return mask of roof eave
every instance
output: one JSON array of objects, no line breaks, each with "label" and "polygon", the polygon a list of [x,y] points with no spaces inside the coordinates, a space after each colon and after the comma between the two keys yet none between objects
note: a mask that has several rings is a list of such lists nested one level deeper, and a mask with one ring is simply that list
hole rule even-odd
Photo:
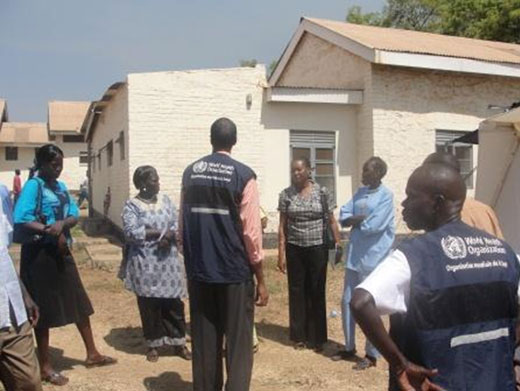
[{"label": "roof eave", "polygon": [[433,55],[416,53],[392,52],[393,51],[376,50],[375,60],[373,62],[377,64],[407,67],[436,70],[460,72],[464,73],[494,75],[496,76],[515,77],[520,78],[520,64],[492,62],[466,58]]},{"label": "roof eave", "polygon": [[109,104],[112,99],[117,93],[120,88],[126,84],[125,82],[116,82],[109,87],[102,96],[100,100],[92,102],[88,110],[80,129],[80,133],[85,135],[85,141],[89,142],[93,135],[99,117],[103,112],[105,108]]}]

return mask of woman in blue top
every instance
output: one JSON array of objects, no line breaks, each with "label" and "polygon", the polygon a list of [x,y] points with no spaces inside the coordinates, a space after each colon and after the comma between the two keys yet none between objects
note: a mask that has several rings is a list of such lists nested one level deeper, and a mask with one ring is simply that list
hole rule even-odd
[{"label": "woman in blue top", "polygon": [[56,385],[65,385],[69,379],[55,371],[50,363],[49,350],[49,328],[64,326],[71,323],[75,323],[85,344],[87,354],[86,367],[114,364],[116,360],[100,354],[95,345],[90,324],[89,317],[94,311],[83,286],[68,244],[71,238],[70,229],[77,223],[79,214],[77,206],[70,196],[64,184],[57,180],[63,168],[63,152],[57,147],[48,143],[37,150],[35,168],[39,175],[27,181],[17,202],[14,213],[15,231],[25,232],[22,244],[20,274],[23,282],[40,309],[40,318],[35,330],[42,379]]},{"label": "woman in blue top", "polygon": [[[355,322],[349,307],[353,289],[363,281],[390,252],[395,237],[393,193],[380,182],[387,173],[387,164],[379,157],[372,157],[364,163],[362,174],[362,182],[364,186],[360,187],[351,200],[341,207],[339,220],[341,225],[345,227],[352,227],[350,234],[342,303],[342,311],[343,329],[345,337],[345,349],[332,357],[333,361],[355,359]],[[379,354],[372,344],[367,340],[365,347],[366,357],[355,365],[353,369],[362,370],[375,365]]]}]

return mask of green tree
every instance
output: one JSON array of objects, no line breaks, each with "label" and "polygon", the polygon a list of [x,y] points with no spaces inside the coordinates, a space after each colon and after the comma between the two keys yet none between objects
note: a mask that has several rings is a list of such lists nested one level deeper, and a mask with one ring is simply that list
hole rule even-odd
[{"label": "green tree", "polygon": [[347,14],[347,21],[354,23],[400,28],[421,31],[428,31],[451,35],[518,43],[520,42],[520,0],[387,0],[387,3],[381,12],[375,13],[363,13],[358,6],[350,7]]},{"label": "green tree", "polygon": [[444,0],[440,8],[442,16],[440,28],[443,33],[453,35],[475,38],[520,43],[520,0],[454,0],[448,1]]},{"label": "green tree", "polygon": [[259,62],[255,59],[250,59],[248,60],[240,60],[239,63],[240,67],[250,67],[254,68],[258,63]]},{"label": "green tree", "polygon": [[372,13],[363,13],[360,6],[351,6],[348,10],[346,21],[350,23],[369,25],[381,26],[383,17],[381,13],[376,12]]}]

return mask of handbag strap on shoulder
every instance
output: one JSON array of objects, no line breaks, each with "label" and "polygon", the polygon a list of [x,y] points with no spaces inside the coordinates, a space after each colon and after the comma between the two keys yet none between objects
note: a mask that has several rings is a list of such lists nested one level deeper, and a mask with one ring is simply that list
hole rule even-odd
[{"label": "handbag strap on shoulder", "polygon": [[35,216],[38,218],[42,211],[42,204],[43,182],[44,181],[37,177],[35,177],[31,179],[34,179],[37,183],[38,185],[37,190],[37,194],[35,210]]}]

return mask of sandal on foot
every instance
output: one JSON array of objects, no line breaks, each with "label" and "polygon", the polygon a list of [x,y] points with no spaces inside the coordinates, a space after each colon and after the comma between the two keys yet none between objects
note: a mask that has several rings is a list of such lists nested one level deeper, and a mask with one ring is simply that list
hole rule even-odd
[{"label": "sandal on foot", "polygon": [[107,356],[100,356],[100,358],[92,360],[87,360],[84,365],[88,368],[100,367],[105,366],[112,365],[117,363],[117,359]]},{"label": "sandal on foot", "polygon": [[159,358],[159,355],[157,350],[155,349],[149,349],[146,355],[146,360],[150,362],[157,362]]},{"label": "sandal on foot", "polygon": [[192,359],[192,355],[188,348],[184,345],[182,346],[176,346],[174,351],[175,355],[180,357],[188,361],[189,361]]},{"label": "sandal on foot", "polygon": [[53,385],[59,386],[63,386],[67,384],[69,381],[69,379],[61,374],[62,373],[54,372],[50,374],[45,376],[42,376],[42,380],[43,382],[47,382]]},{"label": "sandal on foot", "polygon": [[365,370],[371,367],[375,367],[376,365],[376,359],[368,356],[367,356],[355,364],[352,368],[353,370],[362,371],[360,370]]},{"label": "sandal on foot", "polygon": [[297,350],[302,350],[306,349],[306,344],[303,342],[298,342],[294,343],[294,349]]}]

